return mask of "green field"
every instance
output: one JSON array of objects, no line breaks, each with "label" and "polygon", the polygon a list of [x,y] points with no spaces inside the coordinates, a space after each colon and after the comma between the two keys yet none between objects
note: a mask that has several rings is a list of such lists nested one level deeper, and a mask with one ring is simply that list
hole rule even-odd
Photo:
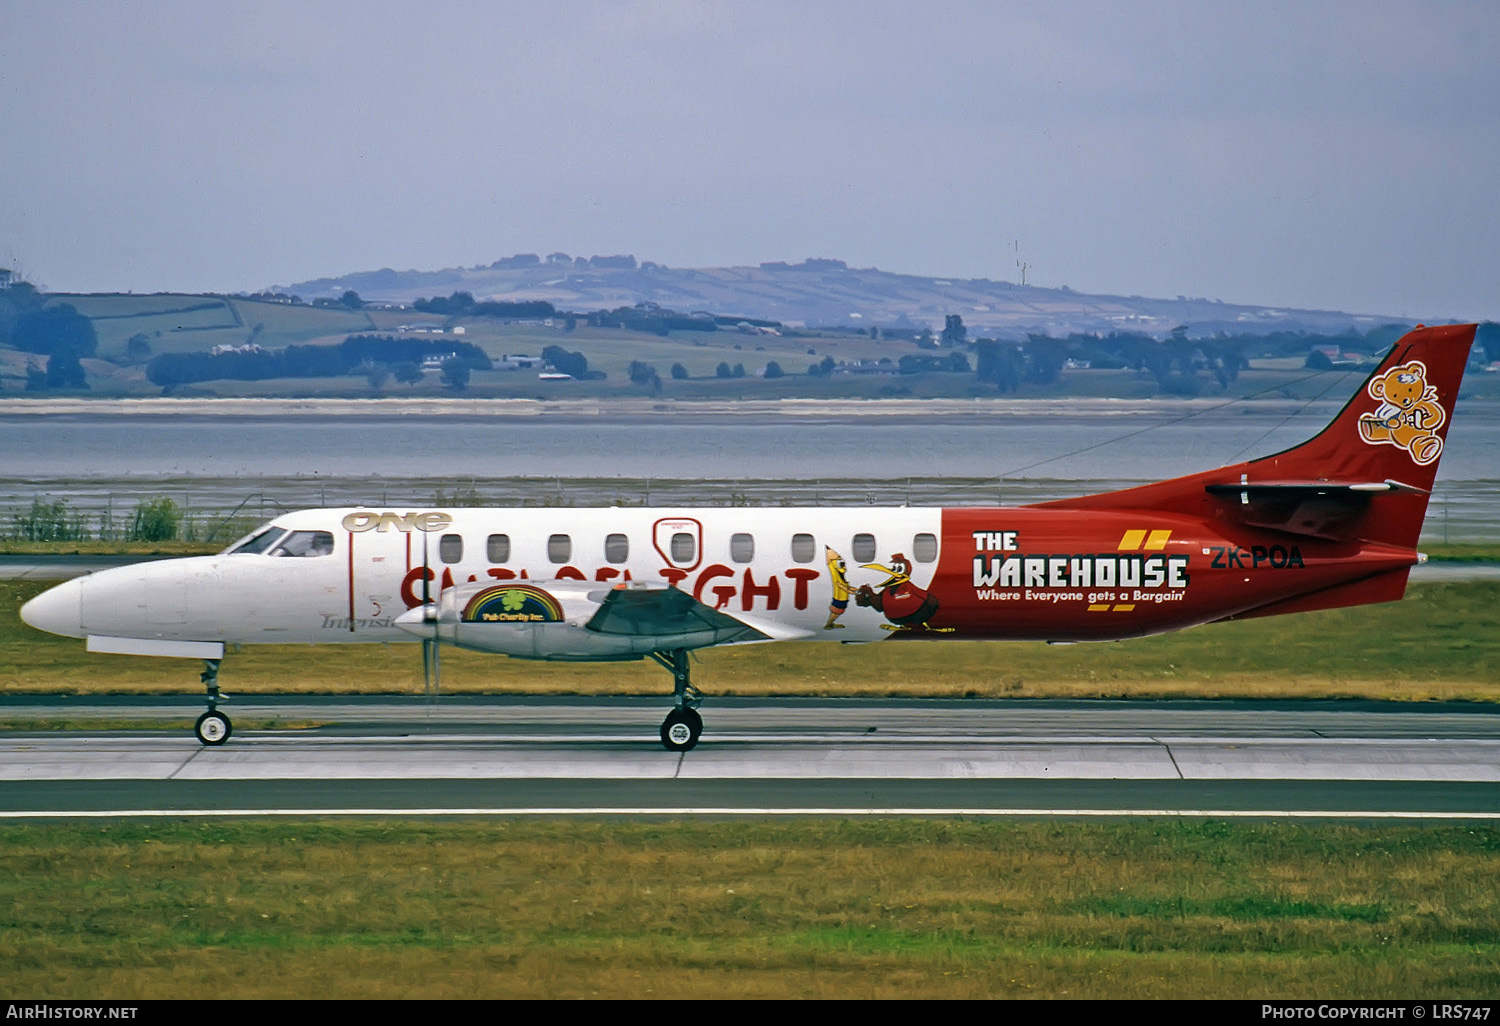
[{"label": "green field", "polygon": [[[1063,646],[1024,642],[892,642],[855,646],[798,642],[710,649],[698,656],[693,678],[710,698],[717,695],[1142,698],[1364,698],[1407,701],[1500,701],[1500,581],[1413,585],[1405,601],[1213,625],[1129,642]],[[16,612],[23,601],[47,587],[46,581],[0,581],[0,690],[23,693],[199,693],[196,664],[191,661],[87,654],[81,641],[42,634],[20,623]],[[420,694],[423,687],[418,646],[413,645],[252,646],[227,655],[220,679],[227,692],[239,694],[316,692]],[[458,650],[444,650],[442,687],[446,693],[669,695],[671,678],[652,662],[555,665]]]},{"label": "green field", "polygon": [[47,297],[51,304],[67,303],[92,320],[99,341],[98,354],[101,358],[119,358],[124,356],[127,340],[138,334],[145,335],[153,353],[203,351],[218,345],[241,345],[252,341],[271,349],[333,336],[340,340],[345,334],[372,331],[375,323],[362,311],[293,305],[207,295],[175,294],[132,295],[110,294],[90,295],[56,294]]},{"label": "green field", "polygon": [[0,961],[9,993],[37,999],[268,998],[1064,998],[1492,999],[1500,982],[1500,831],[1491,826],[1384,827],[1173,820],[1127,822],[925,821],[674,821],[302,821],[6,825],[0,838]]}]

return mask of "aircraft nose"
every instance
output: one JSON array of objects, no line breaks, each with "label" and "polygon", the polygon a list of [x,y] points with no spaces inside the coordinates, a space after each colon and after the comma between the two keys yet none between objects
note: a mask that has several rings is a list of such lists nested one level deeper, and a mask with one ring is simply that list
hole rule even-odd
[{"label": "aircraft nose", "polygon": [[20,611],[21,620],[32,627],[46,632],[69,637],[84,637],[81,625],[81,602],[82,580],[75,579],[64,582],[40,594],[24,604]]}]

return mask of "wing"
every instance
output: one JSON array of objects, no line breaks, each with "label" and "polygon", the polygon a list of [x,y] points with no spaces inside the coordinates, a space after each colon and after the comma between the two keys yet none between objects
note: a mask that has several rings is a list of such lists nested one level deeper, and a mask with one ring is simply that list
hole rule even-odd
[{"label": "wing", "polygon": [[585,625],[584,629],[607,635],[646,636],[664,636],[710,634],[716,637],[715,644],[744,641],[773,640],[770,635],[743,621],[710,607],[680,589],[661,587],[618,587],[609,590],[595,613]]},{"label": "wing", "polygon": [[396,619],[397,626],[424,637],[434,637],[456,646],[526,658],[557,661],[601,661],[639,658],[654,652],[806,637],[810,632],[764,617],[730,613],[710,607],[680,589],[657,583],[633,582],[602,589],[597,583],[574,581],[516,581],[502,584],[462,585],[445,591],[433,606],[414,608]]}]

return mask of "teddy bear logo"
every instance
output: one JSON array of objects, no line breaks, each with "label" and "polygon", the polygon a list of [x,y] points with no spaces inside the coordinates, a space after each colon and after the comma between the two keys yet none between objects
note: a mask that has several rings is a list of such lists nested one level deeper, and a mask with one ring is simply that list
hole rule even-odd
[{"label": "teddy bear logo", "polygon": [[1390,444],[1406,450],[1417,464],[1425,466],[1437,460],[1443,448],[1443,442],[1435,432],[1446,420],[1446,413],[1438,401],[1436,388],[1426,383],[1427,369],[1421,361],[1413,360],[1372,379],[1368,384],[1367,393],[1381,404],[1374,412],[1361,415],[1358,421],[1360,435],[1368,444]]}]

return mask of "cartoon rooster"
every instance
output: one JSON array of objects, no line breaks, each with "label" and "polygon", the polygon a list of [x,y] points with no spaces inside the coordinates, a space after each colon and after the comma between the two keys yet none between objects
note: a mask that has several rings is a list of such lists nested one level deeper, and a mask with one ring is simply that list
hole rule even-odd
[{"label": "cartoon rooster", "polygon": [[863,584],[855,594],[856,605],[877,608],[891,623],[881,625],[882,629],[893,631],[912,630],[919,626],[929,631],[952,632],[954,628],[931,627],[928,622],[938,611],[939,601],[926,591],[913,585],[910,577],[911,563],[903,554],[897,553],[890,558],[891,565],[863,564],[861,568],[879,571],[888,574],[888,579],[875,588]]}]

